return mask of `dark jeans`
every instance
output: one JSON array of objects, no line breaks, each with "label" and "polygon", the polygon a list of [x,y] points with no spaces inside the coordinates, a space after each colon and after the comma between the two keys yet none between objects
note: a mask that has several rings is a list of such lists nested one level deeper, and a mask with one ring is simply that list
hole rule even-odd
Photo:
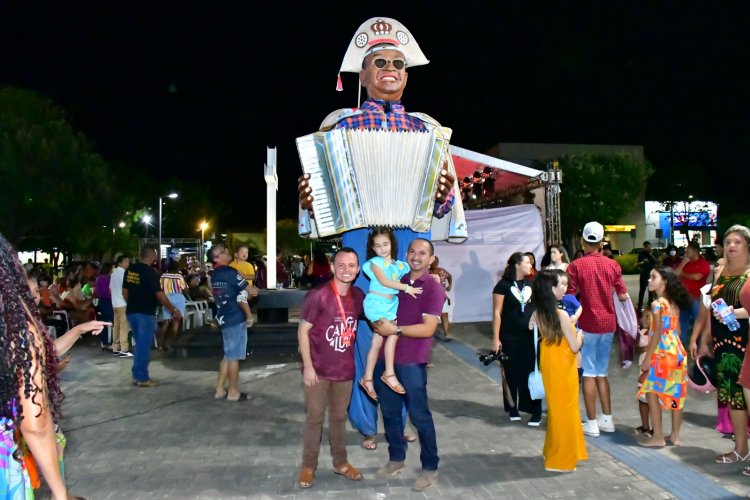
[{"label": "dark jeans", "polygon": [[691,330],[698,316],[700,306],[702,305],[701,298],[693,298],[691,302],[691,307],[685,310],[681,310],[679,318],[680,324],[680,339],[686,351],[689,350],[689,343],[692,332]]},{"label": "dark jeans", "polygon": [[434,471],[438,469],[439,462],[434,422],[428,406],[427,387],[427,372],[425,364],[404,365],[400,364],[395,364],[395,372],[406,393],[402,395],[395,392],[385,385],[380,378],[384,371],[384,360],[379,360],[374,371],[374,384],[381,406],[386,437],[389,444],[389,457],[391,461],[398,462],[404,461],[406,457],[407,442],[404,438],[404,428],[405,422],[402,416],[402,405],[405,404],[412,423],[417,430],[421,449],[420,458],[423,470]]}]

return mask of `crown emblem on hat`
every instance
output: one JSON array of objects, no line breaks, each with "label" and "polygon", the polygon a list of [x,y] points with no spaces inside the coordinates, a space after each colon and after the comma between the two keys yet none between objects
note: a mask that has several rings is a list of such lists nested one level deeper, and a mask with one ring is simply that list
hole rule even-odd
[{"label": "crown emblem on hat", "polygon": [[379,19],[374,23],[370,27],[374,34],[379,35],[386,35],[390,33],[392,28],[391,24],[386,22],[382,19]]}]

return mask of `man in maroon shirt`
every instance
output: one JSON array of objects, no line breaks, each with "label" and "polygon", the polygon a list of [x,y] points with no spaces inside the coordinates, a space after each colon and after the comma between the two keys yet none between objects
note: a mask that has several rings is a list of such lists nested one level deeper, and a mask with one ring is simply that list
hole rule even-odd
[{"label": "man in maroon shirt", "polygon": [[319,455],[323,421],[327,407],[329,412],[329,440],[334,472],[353,480],[363,480],[363,475],[347,461],[345,441],[347,410],[351,397],[354,374],[354,342],[359,318],[362,317],[364,293],[352,285],[359,272],[358,257],[353,249],[344,246],[334,256],[334,278],[311,290],[307,295],[303,304],[298,332],[299,346],[302,362],[306,415],[303,433],[303,452],[301,468],[297,483],[300,488],[310,488],[313,484]]},{"label": "man in maroon shirt", "polygon": [[700,255],[700,245],[695,240],[688,243],[684,258],[675,269],[675,273],[680,277],[681,281],[690,294],[692,300],[691,308],[680,312],[680,336],[683,346],[689,345],[690,333],[692,325],[697,318],[701,301],[701,293],[700,288],[706,284],[708,276],[710,272],[710,264]]},{"label": "man in maroon shirt", "polygon": [[434,259],[434,250],[432,242],[418,237],[409,246],[406,259],[411,271],[400,280],[404,283],[423,289],[422,294],[415,298],[403,293],[398,294],[398,323],[381,320],[373,325],[376,332],[383,336],[396,335],[402,337],[397,343],[394,366],[397,377],[406,390],[406,394],[399,394],[390,389],[380,378],[384,370],[383,349],[374,372],[375,387],[381,406],[386,437],[389,444],[389,461],[378,472],[379,477],[391,477],[400,473],[405,467],[407,443],[403,431],[405,423],[402,414],[402,407],[405,403],[409,416],[419,435],[422,470],[413,488],[418,491],[425,490],[437,481],[438,455],[434,422],[428,406],[426,366],[431,354],[432,339],[439,321],[445,296],[444,288],[429,275],[429,268]]},{"label": "man in maroon shirt", "polygon": [[[578,324],[584,333],[584,343],[581,349],[582,359],[584,400],[588,419],[584,426],[584,434],[598,438],[600,431],[611,432],[615,430],[611,413],[610,389],[608,379],[608,369],[613,335],[617,325],[613,295],[616,291],[619,300],[628,300],[627,289],[623,282],[620,265],[599,253],[604,233],[604,227],[597,222],[589,222],[584,227],[582,237],[584,256],[571,262],[567,270],[569,277],[568,294],[578,295],[583,311]],[[602,415],[596,416],[596,400],[597,392],[601,401]]]}]

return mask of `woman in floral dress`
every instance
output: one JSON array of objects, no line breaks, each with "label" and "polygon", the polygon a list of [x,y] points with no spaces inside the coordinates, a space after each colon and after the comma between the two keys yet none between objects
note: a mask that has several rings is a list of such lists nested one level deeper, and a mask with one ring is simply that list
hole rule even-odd
[{"label": "woman in floral dress", "polygon": [[748,312],[739,302],[740,292],[750,273],[750,228],[738,225],[729,228],[724,236],[724,243],[726,263],[711,292],[712,302],[722,297],[729,306],[734,307],[734,313],[740,324],[739,330],[732,331],[714,315],[711,319],[711,335],[713,343],[713,355],[716,363],[718,387],[717,393],[719,407],[728,407],[735,436],[734,450],[716,457],[715,462],[724,464],[750,460],[747,425],[748,421],[747,406],[742,387],[738,382],[748,340]]}]

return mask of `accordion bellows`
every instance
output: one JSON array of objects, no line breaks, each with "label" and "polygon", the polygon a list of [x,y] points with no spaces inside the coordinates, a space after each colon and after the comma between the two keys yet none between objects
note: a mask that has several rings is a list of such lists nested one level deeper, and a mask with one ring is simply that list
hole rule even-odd
[{"label": "accordion bellows", "polygon": [[448,154],[448,145],[451,129],[437,127],[426,131],[392,131],[380,129],[334,129],[301,137],[296,140],[303,171],[310,174],[309,184],[312,190],[314,219],[318,237],[324,237],[363,227],[381,226],[410,228],[415,231],[424,232],[430,230],[434,208],[434,197],[441,167]]}]

